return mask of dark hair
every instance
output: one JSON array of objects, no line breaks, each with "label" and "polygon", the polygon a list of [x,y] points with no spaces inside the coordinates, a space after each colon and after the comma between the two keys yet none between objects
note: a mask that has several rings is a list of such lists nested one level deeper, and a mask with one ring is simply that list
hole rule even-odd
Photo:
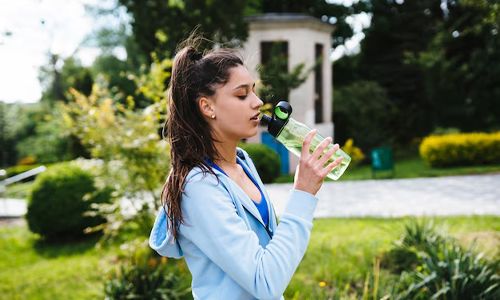
[{"label": "dark hair", "polygon": [[168,133],[166,139],[170,142],[171,151],[172,170],[163,188],[161,197],[165,212],[169,220],[168,228],[175,239],[177,238],[179,225],[184,222],[181,210],[181,199],[184,192],[183,188],[187,175],[193,167],[200,167],[204,174],[208,172],[216,176],[203,158],[207,157],[212,161],[220,157],[214,145],[215,140],[210,127],[200,110],[198,102],[202,96],[208,97],[215,95],[217,86],[226,84],[229,80],[229,70],[239,65],[243,65],[243,61],[235,51],[230,49],[218,49],[204,56],[193,46],[188,46],[181,49],[174,58],[170,82],[169,99],[169,114],[165,125]]}]

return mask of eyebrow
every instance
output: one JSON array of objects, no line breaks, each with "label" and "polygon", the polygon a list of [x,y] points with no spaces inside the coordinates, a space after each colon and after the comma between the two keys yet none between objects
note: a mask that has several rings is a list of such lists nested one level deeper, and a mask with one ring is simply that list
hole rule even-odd
[{"label": "eyebrow", "polygon": [[[243,88],[248,89],[249,87],[249,85],[247,84],[243,84],[241,85],[240,85],[234,88],[233,91],[237,90],[238,89]],[[255,87],[255,83],[253,83],[252,88]]]}]

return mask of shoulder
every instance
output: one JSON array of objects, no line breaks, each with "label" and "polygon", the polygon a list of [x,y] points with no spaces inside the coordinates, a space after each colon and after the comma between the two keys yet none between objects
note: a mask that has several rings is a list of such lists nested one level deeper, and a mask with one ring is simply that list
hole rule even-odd
[{"label": "shoulder", "polygon": [[198,167],[194,167],[188,174],[184,183],[183,190],[184,188],[185,193],[189,192],[202,193],[206,193],[207,189],[220,189],[222,184],[224,187],[224,176],[220,176],[219,171],[213,169],[215,175],[209,172],[205,171]]}]

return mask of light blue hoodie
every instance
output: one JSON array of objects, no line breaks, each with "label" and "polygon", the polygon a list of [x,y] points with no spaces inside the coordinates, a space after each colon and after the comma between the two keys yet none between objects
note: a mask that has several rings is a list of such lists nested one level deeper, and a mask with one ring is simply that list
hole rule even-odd
[{"label": "light blue hoodie", "polygon": [[267,230],[256,207],[243,190],[233,181],[218,170],[213,169],[219,180],[208,173],[205,177],[199,168],[195,168],[189,173],[184,187],[185,193],[182,198],[181,207],[185,223],[180,226],[178,238],[176,242],[166,228],[168,220],[162,208],[158,214],[149,239],[150,246],[162,256],[177,258],[184,256],[192,277],[192,289],[194,299],[210,300],[233,299],[283,299],[282,295],[304,255],[309,241],[313,215],[318,199],[311,194],[296,190],[291,190],[287,207],[280,217],[279,226],[276,221],[276,216],[268,195],[251,159],[245,151],[238,149],[238,161],[257,181],[267,200],[270,220]]}]

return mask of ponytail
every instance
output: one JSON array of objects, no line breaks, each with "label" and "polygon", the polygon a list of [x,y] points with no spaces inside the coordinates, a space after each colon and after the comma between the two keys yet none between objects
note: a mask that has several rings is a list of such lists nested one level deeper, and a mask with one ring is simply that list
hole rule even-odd
[{"label": "ponytail", "polygon": [[164,210],[168,218],[168,229],[176,240],[180,225],[185,223],[182,215],[181,206],[182,196],[185,192],[183,188],[189,172],[195,167],[199,167],[206,176],[206,172],[216,175],[203,158],[207,157],[213,161],[219,154],[214,145],[215,140],[210,127],[200,111],[198,103],[200,97],[209,97],[215,95],[217,86],[226,84],[229,80],[229,69],[243,64],[242,60],[233,50],[225,49],[219,49],[205,56],[193,46],[186,46],[176,54],[173,63],[169,89],[169,112],[163,132],[167,132],[166,139],[171,145],[171,152],[172,170],[162,190],[161,198]]}]

